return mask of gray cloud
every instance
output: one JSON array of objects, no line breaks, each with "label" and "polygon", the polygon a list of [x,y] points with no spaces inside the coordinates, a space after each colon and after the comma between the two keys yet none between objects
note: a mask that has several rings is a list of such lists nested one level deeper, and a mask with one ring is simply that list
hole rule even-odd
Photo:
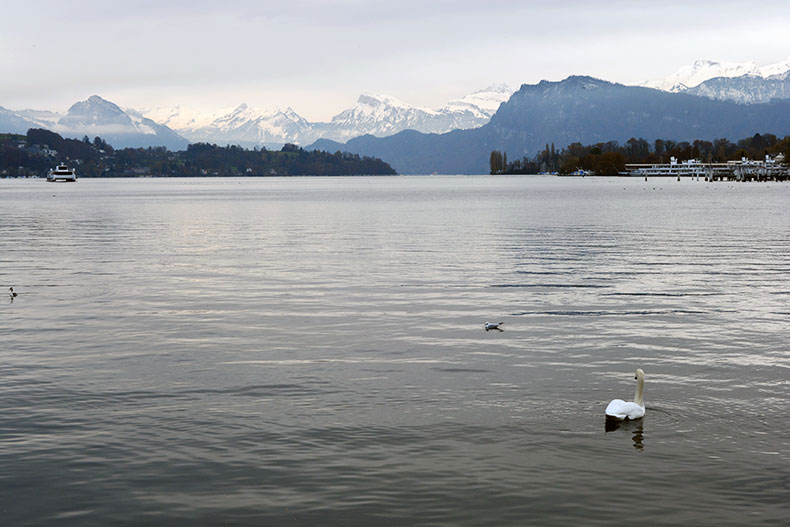
[{"label": "gray cloud", "polygon": [[662,76],[698,58],[770,63],[790,56],[785,35],[790,16],[783,2],[754,2],[745,10],[742,4],[728,1],[640,3],[615,0],[604,4],[585,1],[459,1],[295,0],[288,2],[177,0],[167,1],[139,0],[120,3],[91,1],[62,2],[33,0],[4,6],[5,27],[0,34],[0,106],[61,109],[77,99],[96,93],[125,106],[147,106],[180,102],[212,106],[231,105],[244,101],[258,105],[290,106],[311,118],[326,117],[353,101],[360,91],[388,92],[415,104],[434,105],[497,81],[518,84],[582,73],[627,82]]}]

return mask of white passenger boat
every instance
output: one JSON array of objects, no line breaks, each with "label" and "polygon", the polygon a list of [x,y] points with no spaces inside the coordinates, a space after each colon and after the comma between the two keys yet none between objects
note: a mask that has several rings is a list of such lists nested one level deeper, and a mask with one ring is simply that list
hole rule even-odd
[{"label": "white passenger boat", "polygon": [[47,176],[47,181],[54,182],[74,182],[78,179],[74,168],[70,169],[64,164],[62,163],[57,165],[55,169],[50,169]]}]

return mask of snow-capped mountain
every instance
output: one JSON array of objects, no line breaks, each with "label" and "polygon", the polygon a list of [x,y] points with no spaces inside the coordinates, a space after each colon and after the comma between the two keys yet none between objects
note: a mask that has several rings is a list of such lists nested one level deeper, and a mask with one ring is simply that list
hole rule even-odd
[{"label": "snow-capped mountain", "polygon": [[334,116],[329,123],[317,123],[317,137],[306,138],[305,143],[311,142],[319,137],[342,141],[362,135],[386,136],[391,135],[405,129],[415,129],[420,128],[427,132],[435,132],[437,127],[437,119],[441,117],[441,112],[428,108],[412,106],[388,95],[363,94],[358,99],[355,105]]},{"label": "snow-capped mountain", "polygon": [[691,65],[685,66],[663,79],[643,82],[638,85],[675,93],[682,92],[719,100],[730,100],[741,103],[747,104],[768,102],[772,99],[781,99],[790,98],[790,58],[782,62],[761,66],[755,62],[737,63],[724,63],[707,60],[697,60]]},{"label": "snow-capped mountain", "polygon": [[558,82],[542,81],[534,85],[525,84],[502,106],[485,126],[439,135],[406,131],[384,138],[365,136],[353,139],[343,144],[320,140],[310,148],[332,151],[340,150],[386,160],[399,174],[480,174],[488,171],[491,149],[497,148],[507,152],[509,157],[533,156],[548,144],[567,145],[574,143],[591,144],[610,141],[628,142],[629,138],[670,138],[675,141],[713,140],[722,137],[739,138],[753,136],[755,132],[782,135],[790,128],[790,101],[776,101],[766,104],[748,105],[613,83],[586,76],[572,76]]},{"label": "snow-capped mountain", "polygon": [[248,147],[258,145],[270,147],[290,143],[307,145],[320,138],[325,138],[343,142],[351,138],[368,134],[381,137],[394,134],[406,129],[412,129],[427,133],[442,133],[457,129],[473,128],[484,125],[496,111],[500,104],[508,99],[515,90],[501,83],[453,101],[438,109],[414,106],[387,95],[362,94],[355,105],[337,114],[328,122],[309,122],[291,109],[257,109],[244,104],[210,113],[200,113],[178,106],[174,108],[154,108],[144,111],[147,116],[173,129],[193,142],[200,141],[222,144],[237,144]]},{"label": "snow-capped mountain", "polygon": [[787,73],[790,69],[790,57],[786,60],[778,63],[761,66],[755,62],[735,63],[720,62],[708,60],[697,60],[693,64],[682,67],[676,72],[662,79],[642,82],[639,86],[649,87],[671,92],[680,92],[696,86],[707,80],[721,77],[730,78],[741,77],[746,75],[755,77],[766,78]]},{"label": "snow-capped mountain", "polygon": [[362,135],[371,135],[380,137],[394,134],[407,129],[416,130],[425,133],[443,133],[453,130],[479,127],[488,122],[501,103],[507,100],[516,90],[500,83],[453,101],[437,109],[413,106],[390,96],[363,94],[354,106],[333,117],[330,123],[320,125],[321,137],[338,141]]},{"label": "snow-capped mountain", "polygon": [[207,142],[221,144],[236,144],[247,147],[260,146],[274,146],[297,142],[304,135],[310,132],[312,125],[290,108],[283,110],[253,108],[244,103],[234,108],[226,108],[207,113],[203,113],[178,106],[174,108],[152,108],[144,111],[149,117],[177,131],[192,142]]},{"label": "snow-capped mountain", "polygon": [[734,78],[720,77],[707,80],[696,86],[685,91],[685,93],[702,96],[712,99],[723,100],[729,100],[745,104],[766,103],[774,99],[790,99],[790,72],[763,77],[752,75],[746,75]]},{"label": "snow-capped mountain", "polygon": [[184,149],[189,142],[167,127],[159,124],[132,109],[123,110],[118,105],[94,95],[85,100],[73,104],[65,114],[48,111],[34,110],[27,109],[11,113],[15,116],[13,126],[5,125],[3,131],[10,131],[16,133],[25,133],[30,128],[43,128],[56,132],[65,137],[81,138],[85,136],[93,137],[97,136],[101,137],[116,148],[133,147],[164,146],[173,149]]},{"label": "snow-capped mountain", "polygon": [[735,63],[720,62],[707,60],[697,60],[693,64],[682,67],[676,72],[662,79],[643,82],[638,85],[659,89],[663,91],[678,92],[697,86],[707,80],[720,77],[730,78],[741,77],[747,75],[755,77],[766,78],[787,73],[790,69],[790,57],[786,60],[778,63],[762,66],[755,62]]},{"label": "snow-capped mountain", "polygon": [[26,118],[18,112],[6,108],[0,107],[0,133],[11,133],[24,134],[29,128],[38,127],[34,122]]},{"label": "snow-capped mountain", "polygon": [[387,136],[409,129],[425,133],[445,133],[453,130],[475,128],[486,124],[502,102],[503,103],[516,91],[505,84],[497,84],[452,101],[437,109],[413,106],[390,96],[365,94],[361,95],[355,105],[333,117],[329,123],[315,123],[315,136],[306,139],[303,143],[310,143],[320,138],[328,139],[341,142],[360,135]]},{"label": "snow-capped mountain", "polygon": [[684,91],[709,79],[719,77],[739,77],[745,75],[752,75],[761,76],[760,68],[755,62],[739,63],[723,63],[707,60],[697,60],[693,64],[684,66],[674,73],[662,79],[643,82],[639,84],[641,86],[655,88],[663,91],[674,92]]},{"label": "snow-capped mountain", "polygon": [[456,100],[450,101],[444,108],[450,110],[468,110],[476,113],[479,117],[489,119],[497,111],[501,104],[509,99],[516,90],[506,84],[498,83],[468,95]]},{"label": "snow-capped mountain", "polygon": [[229,108],[210,113],[202,113],[178,105],[174,107],[157,107],[141,108],[140,112],[144,115],[153,120],[174,130],[184,130],[195,129],[208,125],[214,120],[222,115],[231,112],[234,108]]}]

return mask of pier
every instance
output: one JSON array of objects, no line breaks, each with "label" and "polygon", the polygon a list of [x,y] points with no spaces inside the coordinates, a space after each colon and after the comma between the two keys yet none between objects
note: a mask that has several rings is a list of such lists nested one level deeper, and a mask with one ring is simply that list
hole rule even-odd
[{"label": "pier", "polygon": [[745,158],[724,163],[705,163],[695,159],[680,161],[672,157],[669,164],[625,164],[626,170],[625,175],[640,177],[678,177],[703,178],[707,181],[785,181],[790,180],[790,167],[784,163],[785,159],[781,153],[775,157],[765,156],[765,160],[752,160]]}]

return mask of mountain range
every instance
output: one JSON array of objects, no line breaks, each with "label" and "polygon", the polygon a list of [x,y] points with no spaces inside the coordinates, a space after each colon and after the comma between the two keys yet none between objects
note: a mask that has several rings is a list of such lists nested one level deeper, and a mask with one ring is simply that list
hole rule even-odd
[{"label": "mountain range", "polygon": [[746,104],[764,103],[774,99],[783,99],[790,98],[790,57],[786,60],[772,65],[761,66],[754,62],[738,63],[725,63],[707,60],[699,60],[662,79],[643,82],[638,85],[675,93],[687,93],[719,100],[729,100]]},{"label": "mountain range", "polygon": [[236,107],[203,114],[178,106],[174,108],[152,108],[144,111],[145,115],[166,126],[193,142],[209,142],[221,144],[236,144],[247,147],[263,146],[280,148],[284,143],[309,144],[321,138],[342,142],[366,134],[382,137],[408,129],[429,133],[443,133],[458,129],[475,128],[487,123],[502,102],[506,101],[515,90],[503,84],[497,84],[448,103],[437,109],[414,106],[388,95],[364,94],[359,97],[355,105],[337,114],[328,122],[310,122],[291,109],[261,109],[242,104]]},{"label": "mountain range", "polygon": [[625,86],[587,77],[573,76],[563,81],[523,85],[517,92],[505,85],[494,85],[436,108],[415,107],[388,95],[362,94],[354,105],[325,122],[310,122],[291,109],[256,109],[245,104],[202,114],[179,106],[173,108],[125,109],[96,95],[74,104],[64,113],[35,110],[13,111],[0,107],[0,132],[25,133],[28,128],[46,128],[67,137],[100,136],[117,148],[130,147],[165,146],[173,150],[184,149],[190,141],[274,148],[291,143],[332,151],[341,150],[380,157],[403,173],[467,173],[487,170],[487,156],[492,149],[507,150],[511,157],[532,156],[547,143],[554,143],[560,148],[572,142],[622,141],[631,137],[685,139],[745,136],[758,131],[786,133],[784,100],[790,100],[790,59],[770,65],[697,61],[660,80],[643,82],[638,86]]},{"label": "mountain range", "polygon": [[506,101],[515,90],[503,84],[497,84],[452,101],[437,109],[414,106],[387,95],[362,94],[355,105],[337,114],[328,122],[310,122],[291,109],[258,109],[245,104],[208,113],[201,113],[179,106],[171,108],[158,107],[141,110],[125,109],[96,95],[72,105],[65,114],[50,111],[32,110],[11,111],[0,106],[0,133],[25,133],[28,128],[45,128],[67,137],[100,136],[117,148],[131,147],[164,146],[174,150],[183,149],[191,142],[205,142],[223,145],[232,144],[250,148],[263,146],[278,149],[287,143],[307,145],[321,138],[343,141],[366,134],[382,137],[408,129],[431,133],[444,133],[453,130],[475,128],[487,123],[502,102]]},{"label": "mountain range", "polygon": [[[158,107],[141,110],[142,114],[171,129],[192,142],[209,142],[221,144],[238,144],[245,147],[264,146],[277,149],[285,143],[308,145],[322,138],[340,143],[365,135],[384,137],[406,130],[440,134],[456,130],[472,129],[485,125],[503,102],[507,101],[516,90],[504,84],[495,84],[434,109],[412,105],[385,94],[362,94],[353,106],[340,112],[328,122],[311,122],[290,108],[254,108],[245,104],[208,113],[202,113],[179,106],[172,108]],[[699,60],[662,79],[643,82],[641,86],[672,92],[693,94],[720,100],[731,100],[743,103],[763,103],[775,98],[790,98],[790,59],[762,67],[755,62],[733,63]]]},{"label": "mountain range", "polygon": [[533,85],[525,84],[497,111],[488,124],[472,130],[458,130],[444,134],[424,134],[408,130],[385,138],[366,136],[353,139],[342,145],[321,139],[310,147],[329,151],[342,150],[384,159],[400,173],[487,173],[490,152],[495,149],[506,151],[510,159],[533,156],[549,142],[560,148],[574,142],[588,144],[615,140],[622,142],[632,138],[685,140],[747,137],[759,131],[785,135],[790,129],[790,100],[776,100],[761,104],[741,104],[731,101],[721,101],[682,92],[675,93],[644,87],[623,85],[583,76],[573,76],[558,82],[543,81]]},{"label": "mountain range", "polygon": [[735,63],[706,60],[698,60],[691,64],[682,67],[678,70],[662,79],[642,82],[639,86],[648,87],[671,92],[681,92],[697,86],[707,80],[721,77],[732,78],[747,76],[766,78],[787,73],[790,69],[790,57],[786,60],[778,63],[761,66],[755,62]]}]

